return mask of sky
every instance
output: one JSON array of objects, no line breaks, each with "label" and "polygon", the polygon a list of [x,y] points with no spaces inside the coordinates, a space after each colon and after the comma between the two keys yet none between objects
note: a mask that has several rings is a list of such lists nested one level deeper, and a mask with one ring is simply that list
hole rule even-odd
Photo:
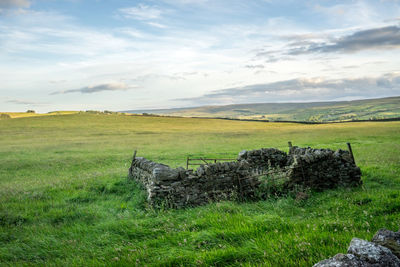
[{"label": "sky", "polygon": [[0,111],[24,111],[32,109],[38,112],[61,110],[114,110],[150,109],[243,103],[334,101],[393,96],[400,96],[400,0],[351,1],[319,0],[163,0],[153,1],[93,0],[0,0]]}]

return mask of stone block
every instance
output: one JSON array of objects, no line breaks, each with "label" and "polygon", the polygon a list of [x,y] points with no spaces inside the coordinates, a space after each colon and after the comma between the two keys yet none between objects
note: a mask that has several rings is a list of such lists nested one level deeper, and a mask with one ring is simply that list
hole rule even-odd
[{"label": "stone block", "polygon": [[347,252],[356,256],[361,260],[371,264],[375,264],[375,266],[398,267],[400,267],[400,260],[387,248],[380,245],[357,238],[353,238],[351,242]]},{"label": "stone block", "polygon": [[393,254],[400,258],[400,232],[395,232],[385,229],[380,229],[374,236],[372,239],[372,242],[385,247],[391,250]]},{"label": "stone block", "polygon": [[362,261],[355,256],[351,254],[338,254],[333,257],[319,262],[316,264],[312,266],[315,267],[364,267],[371,266],[371,265],[363,261]]}]

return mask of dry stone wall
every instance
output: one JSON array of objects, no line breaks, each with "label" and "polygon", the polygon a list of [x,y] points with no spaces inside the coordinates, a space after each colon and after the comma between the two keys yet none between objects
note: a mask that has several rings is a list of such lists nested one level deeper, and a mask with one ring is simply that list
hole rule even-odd
[{"label": "dry stone wall", "polygon": [[178,208],[188,206],[195,206],[207,203],[211,201],[226,199],[249,198],[253,198],[259,183],[258,178],[250,176],[248,163],[242,162],[231,162],[219,163],[201,166],[195,171],[181,168],[173,169],[165,165],[155,163],[143,158],[137,158],[133,160],[129,173],[130,177],[142,183],[146,188],[148,192],[148,201],[155,206],[166,206]]},{"label": "dry stone wall", "polygon": [[239,153],[237,161],[202,165],[194,171],[181,168],[173,169],[166,165],[153,162],[141,157],[134,158],[129,171],[129,177],[138,181],[147,189],[149,202],[155,206],[165,205],[176,208],[201,205],[213,201],[227,199],[244,199],[255,198],[259,196],[260,175],[266,175],[270,172],[277,172],[286,177],[286,185],[288,189],[300,185],[318,190],[335,187],[339,185],[359,185],[361,181],[361,174],[360,170],[353,161],[348,151],[291,147],[289,154],[274,148],[263,148],[258,150],[244,151]]},{"label": "dry stone wall", "polygon": [[347,186],[356,186],[361,184],[361,173],[360,168],[355,165],[349,151],[339,150],[335,151],[328,149],[320,149],[306,148],[292,147],[289,152],[287,173],[288,181],[288,186],[292,187],[296,185],[300,185],[318,190],[333,188],[340,185]]},{"label": "dry stone wall", "polygon": [[284,152],[274,148],[262,148],[258,150],[252,150],[248,151],[244,150],[239,153],[238,157],[238,161],[247,162],[253,173],[261,174],[266,172],[274,168],[281,168],[287,165],[288,159],[288,155]]}]

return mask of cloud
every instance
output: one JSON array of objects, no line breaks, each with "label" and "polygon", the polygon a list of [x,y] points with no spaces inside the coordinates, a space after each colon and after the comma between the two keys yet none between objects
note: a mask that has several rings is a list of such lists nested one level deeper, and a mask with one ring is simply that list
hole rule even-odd
[{"label": "cloud", "polygon": [[[61,15],[43,12],[30,12],[29,18],[23,18],[24,22],[23,26],[0,26],[0,54],[10,54],[15,61],[20,58],[29,58],[40,57],[41,63],[51,56],[58,55],[60,60],[65,59],[71,60],[71,56],[78,55],[82,57],[99,57],[109,53],[112,51],[116,54],[132,49],[134,45],[129,38],[121,36],[120,32],[103,32],[94,30],[89,28],[81,27],[69,23],[68,18]],[[50,20],[52,24],[45,21],[46,19]],[[57,27],[52,25],[58,25]]]},{"label": "cloud", "polygon": [[74,93],[87,93],[85,94],[95,93],[103,91],[123,91],[134,88],[135,87],[130,87],[128,86],[124,83],[110,83],[106,84],[102,84],[94,86],[89,86],[77,89],[66,90],[64,91],[59,91],[51,93],[51,95],[61,94]]},{"label": "cloud", "polygon": [[29,101],[23,100],[14,99],[6,101],[6,103],[10,103],[20,105],[44,105],[44,103],[41,103]]},{"label": "cloud", "polygon": [[[278,37],[285,42],[280,49],[263,48],[254,50],[254,59],[259,60],[263,60],[267,63],[273,63],[286,60],[294,60],[296,56],[303,55],[324,55],[336,53],[337,54],[352,54],[363,51],[370,50],[392,50],[400,48],[400,26],[394,25],[389,26],[360,30],[354,32],[340,37],[335,37],[335,31],[331,32],[309,33],[289,35],[282,35]],[[344,34],[341,29],[339,33]],[[349,32],[348,28],[345,32]]]},{"label": "cloud", "polygon": [[378,97],[400,95],[400,73],[392,72],[394,73],[388,73],[378,77],[367,77],[352,79],[299,78],[299,79],[286,80],[272,83],[256,84],[219,90],[213,92],[199,97],[177,99],[178,101],[191,102],[196,105],[251,103],[263,102],[302,101],[310,101],[331,100],[343,98],[359,98]]},{"label": "cloud", "polygon": [[154,22],[148,22],[147,24],[154,27],[162,29],[165,29],[169,27],[165,25],[160,23]]},{"label": "cloud", "polygon": [[68,80],[52,80],[48,82],[51,84],[59,84],[64,83]]},{"label": "cloud", "polygon": [[258,65],[246,65],[245,68],[254,69],[263,69],[265,66],[261,64],[256,64]]},{"label": "cloud", "polygon": [[28,0],[0,0],[0,9],[5,8],[3,9],[12,8],[28,8],[30,5],[30,1]]},{"label": "cloud", "polygon": [[119,9],[119,13],[120,13],[126,18],[145,21],[159,19],[163,13],[163,11],[159,8],[146,5],[142,4],[137,5],[139,6],[133,7],[123,8]]},{"label": "cloud", "polygon": [[378,11],[379,7],[367,1],[359,0],[353,1],[338,1],[343,3],[333,4],[337,1],[326,1],[324,6],[323,1],[316,1],[321,3],[314,5],[313,9],[316,14],[321,16],[327,22],[331,25],[337,28],[341,27],[371,25],[379,22],[382,18]]},{"label": "cloud", "polygon": [[29,8],[31,3],[31,1],[29,0],[0,0],[0,15],[11,13],[9,14],[19,14],[24,13],[25,10],[26,12],[26,8]]},{"label": "cloud", "polygon": [[128,79],[132,82],[137,83],[141,83],[158,80],[158,81],[162,82],[170,80],[171,81],[179,81],[186,80],[186,78],[184,77],[189,76],[194,74],[188,73],[190,74],[183,72],[181,73],[176,73],[169,75],[158,74],[154,73],[137,76],[136,78],[130,79]]},{"label": "cloud", "polygon": [[384,22],[399,22],[400,21],[400,17],[395,17],[397,18],[393,18],[384,20]]},{"label": "cloud", "polygon": [[[294,55],[314,53],[330,53],[334,52],[343,53],[353,53],[364,50],[372,50],[395,49],[400,48],[400,26],[388,26],[386,27],[376,28],[360,31],[354,33],[335,40],[331,43],[327,43],[307,42],[305,46],[301,46],[296,48],[290,49],[288,53],[290,55]],[[295,44],[291,44],[292,47]]]},{"label": "cloud", "polygon": [[204,4],[210,1],[208,0],[163,0],[163,2],[165,2],[169,4],[176,4],[187,5],[191,5],[195,4],[196,5],[200,4]]}]

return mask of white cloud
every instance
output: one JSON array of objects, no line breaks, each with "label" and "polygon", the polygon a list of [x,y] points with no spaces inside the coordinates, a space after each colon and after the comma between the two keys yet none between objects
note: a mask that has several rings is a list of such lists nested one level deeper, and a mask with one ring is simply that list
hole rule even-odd
[{"label": "white cloud", "polygon": [[314,11],[324,16],[325,20],[333,26],[337,28],[350,26],[353,27],[371,27],[371,26],[381,22],[382,18],[381,14],[377,10],[377,6],[370,5],[367,1],[357,0],[359,1],[350,1],[344,4],[342,3],[334,5],[326,5],[326,6],[318,4],[314,5]]},{"label": "white cloud", "polygon": [[172,4],[203,4],[211,1],[209,0],[162,0],[165,2]]},{"label": "white cloud", "polygon": [[165,25],[160,23],[152,22],[148,22],[147,24],[154,27],[162,29],[165,29],[169,27]]},{"label": "white cloud", "polygon": [[139,4],[139,5],[135,7],[131,7],[123,8],[119,9],[119,13],[126,18],[138,20],[153,20],[158,19],[162,16],[163,12],[160,8],[143,4]]},{"label": "white cloud", "polygon": [[41,59],[44,60],[51,55],[57,55],[64,56],[68,55],[87,56],[85,57],[96,56],[111,51],[114,53],[121,52],[121,50],[132,49],[132,43],[125,38],[117,37],[114,33],[101,32],[86,28],[73,26],[74,25],[56,27],[50,26],[39,25],[30,27],[0,27],[0,49],[1,47],[0,55],[5,53],[8,54],[13,53],[14,59],[18,59],[20,53],[22,58],[24,53],[29,53],[29,57],[35,56],[35,53],[43,53],[46,55]]}]

